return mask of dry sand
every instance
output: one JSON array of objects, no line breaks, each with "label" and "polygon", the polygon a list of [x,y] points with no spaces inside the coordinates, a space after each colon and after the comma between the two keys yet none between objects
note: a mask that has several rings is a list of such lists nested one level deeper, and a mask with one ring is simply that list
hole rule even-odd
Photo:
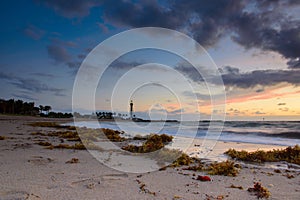
[{"label": "dry sand", "polygon": [[[0,136],[6,136],[6,140],[0,140],[0,199],[102,199],[192,199],[216,199],[222,195],[225,199],[257,199],[257,197],[250,194],[246,189],[253,186],[254,182],[261,182],[263,186],[269,189],[272,195],[269,199],[299,199],[300,195],[300,180],[299,171],[290,169],[290,173],[282,170],[282,173],[275,173],[274,169],[261,166],[249,165],[245,165],[237,177],[211,176],[212,182],[201,182],[194,179],[196,176],[205,174],[205,172],[195,172],[178,169],[169,168],[164,171],[159,171],[143,174],[131,174],[117,171],[109,168],[99,162],[87,151],[60,149],[49,150],[34,143],[42,139],[45,140],[45,137],[31,135],[32,132],[41,131],[45,132],[51,130],[50,128],[33,127],[26,125],[30,122],[43,120],[48,122],[49,119],[30,117],[0,116]],[[79,159],[79,163],[70,164],[65,162],[73,158]],[[236,186],[242,186],[244,189],[229,188],[232,184]],[[216,145],[216,151],[223,148],[222,143]],[[231,147],[236,147],[230,143],[223,143]],[[295,176],[290,179],[286,177],[287,174]],[[240,144],[241,148],[248,144]],[[50,142],[54,138],[47,138]],[[60,122],[65,122],[60,120],[56,120]]]}]

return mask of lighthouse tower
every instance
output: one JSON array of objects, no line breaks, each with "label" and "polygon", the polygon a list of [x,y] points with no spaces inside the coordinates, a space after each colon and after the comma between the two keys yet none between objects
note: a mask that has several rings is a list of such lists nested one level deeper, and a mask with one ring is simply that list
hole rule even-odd
[{"label": "lighthouse tower", "polygon": [[130,119],[133,119],[133,101],[131,99],[130,104]]}]

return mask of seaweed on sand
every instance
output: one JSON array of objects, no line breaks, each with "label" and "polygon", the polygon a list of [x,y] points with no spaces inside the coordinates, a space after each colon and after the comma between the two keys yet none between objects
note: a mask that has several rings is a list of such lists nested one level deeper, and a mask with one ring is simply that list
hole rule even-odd
[{"label": "seaweed on sand", "polygon": [[42,127],[57,128],[63,128],[71,130],[75,130],[77,129],[73,126],[65,125],[60,125],[59,123],[55,122],[35,122],[27,124],[34,127]]},{"label": "seaweed on sand", "polygon": [[226,161],[217,163],[213,163],[207,168],[209,172],[208,173],[208,174],[212,175],[216,175],[233,176],[237,176],[239,169],[238,169],[233,161],[228,161],[228,160]]},{"label": "seaweed on sand", "polygon": [[133,145],[129,145],[122,147],[122,149],[133,153],[148,153],[156,151],[163,148],[165,145],[172,141],[173,137],[164,134],[160,135],[156,134],[152,134],[148,136],[146,141],[140,146]]},{"label": "seaweed on sand", "polygon": [[256,195],[258,199],[261,198],[269,198],[271,195],[270,191],[266,188],[261,185],[261,183],[257,182],[255,183],[253,188],[248,188],[248,192],[253,193]]},{"label": "seaweed on sand", "polygon": [[226,154],[232,158],[235,159],[243,161],[252,162],[257,162],[261,163],[266,162],[275,162],[284,161],[300,165],[300,146],[298,145],[297,145],[293,147],[288,147],[284,149],[280,150],[278,149],[276,150],[274,149],[270,151],[266,151],[258,150],[254,152],[240,151],[238,151],[234,149],[230,149],[224,153]]}]

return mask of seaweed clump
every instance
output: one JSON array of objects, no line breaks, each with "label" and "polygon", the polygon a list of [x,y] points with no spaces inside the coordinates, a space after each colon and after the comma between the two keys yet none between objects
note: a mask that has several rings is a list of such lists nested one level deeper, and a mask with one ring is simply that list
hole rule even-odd
[{"label": "seaweed clump", "polygon": [[231,176],[236,177],[239,172],[239,170],[237,166],[233,161],[228,161],[227,159],[227,161],[216,163],[212,163],[208,168],[209,171],[208,174],[213,175],[218,175]]},{"label": "seaweed clump", "polygon": [[71,130],[76,130],[76,127],[74,126],[65,125],[61,125],[55,122],[35,122],[27,124],[34,127],[44,127],[55,128],[60,129],[58,128],[63,128]]},{"label": "seaweed clump", "polygon": [[185,166],[183,165],[188,166],[196,161],[196,159],[191,157],[184,153],[182,153],[180,157],[179,157],[173,162],[171,166],[174,167]]},{"label": "seaweed clump", "polygon": [[102,131],[109,140],[113,142],[121,142],[126,140],[126,138],[119,136],[122,134],[124,134],[124,132],[122,132],[115,130],[102,128],[101,131],[102,129]]},{"label": "seaweed clump", "polygon": [[280,150],[276,150],[274,149],[270,151],[266,151],[258,150],[254,152],[240,151],[238,151],[234,149],[230,149],[224,153],[226,154],[232,158],[235,159],[243,161],[252,162],[257,162],[261,163],[266,162],[275,162],[284,161],[300,165],[300,146],[298,145],[297,145],[293,147],[288,147],[285,149]]},{"label": "seaweed clump", "polygon": [[266,188],[261,185],[262,184],[258,182],[256,183],[255,183],[253,188],[248,188],[248,192],[253,193],[256,195],[258,199],[263,198],[269,198],[271,195],[270,191]]},{"label": "seaweed clump", "polygon": [[156,151],[163,148],[165,145],[172,141],[173,137],[165,134],[160,135],[156,134],[151,134],[144,143],[140,146],[133,145],[129,145],[122,147],[122,149],[133,153],[148,153]]}]

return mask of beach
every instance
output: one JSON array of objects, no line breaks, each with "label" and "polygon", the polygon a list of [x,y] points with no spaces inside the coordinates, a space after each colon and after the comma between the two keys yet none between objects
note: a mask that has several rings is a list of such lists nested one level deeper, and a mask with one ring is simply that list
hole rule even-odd
[{"label": "beach", "polygon": [[[300,169],[288,167],[287,163],[270,163],[265,165],[251,164],[243,164],[239,174],[235,177],[215,175],[209,175],[211,181],[205,183],[195,179],[200,175],[207,175],[206,172],[198,172],[183,170],[183,167],[169,168],[165,170],[148,173],[125,173],[110,168],[96,160],[87,150],[61,149],[48,149],[36,143],[41,141],[60,142],[58,138],[33,135],[34,132],[56,131],[56,128],[34,127],[27,124],[38,121],[55,121],[59,123],[67,123],[72,121],[68,119],[54,119],[34,117],[14,116],[8,116],[0,115],[0,135],[5,137],[0,142],[0,196],[0,200],[17,199],[120,199],[230,199],[236,200],[241,199],[258,199],[255,195],[247,191],[255,182],[259,182],[270,191],[271,195],[270,199],[298,199],[300,195]],[[245,149],[256,148],[248,143],[225,142],[219,141],[212,152],[219,155],[223,150],[228,148]],[[260,145],[260,149],[271,149],[272,145]],[[197,154],[196,149],[194,145],[190,153]],[[200,144],[201,140],[195,140],[194,144]],[[280,173],[273,171],[279,169]]]}]

